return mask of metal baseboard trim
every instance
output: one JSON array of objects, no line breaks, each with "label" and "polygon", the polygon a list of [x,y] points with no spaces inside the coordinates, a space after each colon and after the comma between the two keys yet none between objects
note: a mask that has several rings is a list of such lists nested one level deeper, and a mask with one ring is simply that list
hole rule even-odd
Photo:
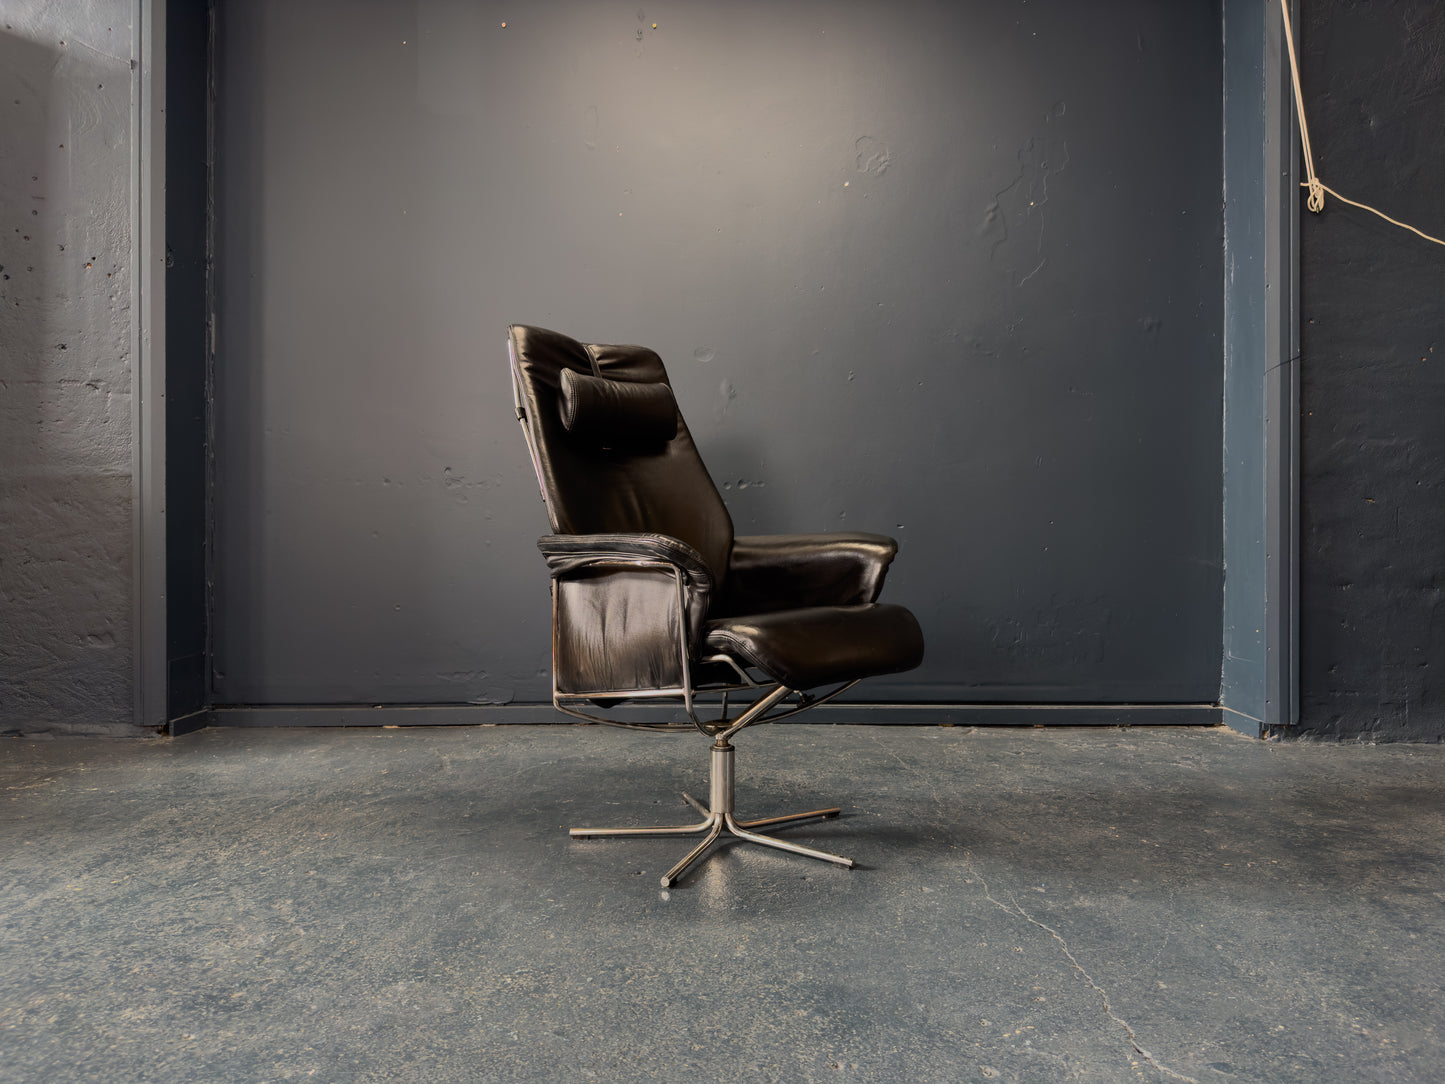
[{"label": "metal baseboard trim", "polygon": [[[980,704],[834,703],[820,705],[799,718],[813,723],[981,726],[1213,726],[1222,723],[1222,708],[1209,704]],[[248,727],[349,726],[429,726],[576,723],[549,704],[460,705],[365,705],[231,706],[216,707],[172,723],[171,733],[179,735],[205,726]],[[677,706],[639,703],[617,718],[641,723],[675,721],[681,716]]]},{"label": "metal baseboard trim", "polygon": [[[538,704],[473,705],[344,705],[254,706],[222,706],[210,708],[208,725],[238,727],[376,726],[432,726],[576,723],[548,703]],[[640,710],[633,715],[663,715],[660,711]]]},{"label": "metal baseboard trim", "polygon": [[1168,725],[1211,726],[1221,723],[1221,708],[1209,704],[946,704],[863,703],[824,705],[808,713],[813,721],[831,723],[891,723],[905,725],[1031,726],[1105,726]]},{"label": "metal baseboard trim", "polygon": [[163,729],[165,735],[171,737],[179,737],[205,728],[214,724],[212,713],[209,709],[203,709],[169,720]]}]

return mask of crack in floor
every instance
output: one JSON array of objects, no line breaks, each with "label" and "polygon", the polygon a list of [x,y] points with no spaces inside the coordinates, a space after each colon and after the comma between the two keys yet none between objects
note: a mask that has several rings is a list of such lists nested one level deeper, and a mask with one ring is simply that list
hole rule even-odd
[{"label": "crack in floor", "polygon": [[1071,965],[1099,996],[1106,1015],[1124,1031],[1132,1048],[1140,1058],[1165,1076],[1192,1084],[1199,1084],[1198,1080],[1169,1068],[1158,1061],[1153,1055],[1140,1045],[1137,1035],[1129,1023],[1115,1012],[1107,992],[1099,985],[1073,954],[1064,938],[1055,929],[1033,917],[1009,893],[1009,903],[1005,904],[994,896],[987,881],[967,857],[963,863],[972,876],[976,876],[983,886],[985,898],[1006,912],[1018,916],[1047,933],[1057,942]]},{"label": "crack in floor", "polygon": [[941,809],[947,807],[932,777],[904,759],[876,734],[870,734],[871,741],[896,761],[913,778],[929,790],[933,803]]}]

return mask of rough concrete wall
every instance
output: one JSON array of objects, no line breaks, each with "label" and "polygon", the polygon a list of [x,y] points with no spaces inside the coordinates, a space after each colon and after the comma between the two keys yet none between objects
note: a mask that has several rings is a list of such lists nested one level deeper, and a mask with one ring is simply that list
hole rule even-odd
[{"label": "rough concrete wall", "polygon": [[0,0],[0,370],[0,733],[119,733],[132,731],[132,635],[131,168],[131,42],[138,0]]},{"label": "rough concrete wall", "polygon": [[[1445,251],[1362,211],[1330,199],[1322,216],[1302,215],[1302,376],[1301,731],[1310,734],[1378,740],[1445,740],[1445,396]],[[1445,98],[1445,14],[1436,0],[1395,0],[1365,4],[1338,0],[1317,0],[1303,8],[1303,77],[1311,136],[1320,178],[1332,188],[1437,236],[1445,236],[1440,177],[1445,174],[1445,142],[1440,137],[1441,103]]]}]

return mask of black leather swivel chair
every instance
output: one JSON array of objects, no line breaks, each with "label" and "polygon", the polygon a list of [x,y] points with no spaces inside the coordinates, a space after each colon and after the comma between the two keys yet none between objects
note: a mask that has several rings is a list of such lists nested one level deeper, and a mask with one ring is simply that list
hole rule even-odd
[{"label": "black leather swivel chair", "polygon": [[[781,719],[836,696],[862,678],[914,669],[923,657],[922,633],[908,609],[875,602],[897,547],[890,537],[859,533],[734,537],[732,521],[696,450],[656,352],[637,346],[585,344],[546,329],[512,325],[509,346],[516,412],[527,439],[553,532],[538,541],[552,576],[554,703],[560,711],[591,721],[614,723],[583,708],[670,698],[712,743],[710,802],[683,796],[704,818],[697,824],[658,827],[571,829],[573,837],[703,834],[702,841],[661,878],[670,886],[723,834],[850,867],[852,860],[761,833],[810,819],[837,816],[837,807],[740,823],[733,815],[733,735],[748,725]],[[728,697],[737,693],[754,697],[740,715],[728,718]],[[702,701],[719,701],[717,718],[702,719]]]}]

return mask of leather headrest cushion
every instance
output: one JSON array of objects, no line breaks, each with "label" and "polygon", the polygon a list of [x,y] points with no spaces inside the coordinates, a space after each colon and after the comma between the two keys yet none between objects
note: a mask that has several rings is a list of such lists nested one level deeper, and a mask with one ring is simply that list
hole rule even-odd
[{"label": "leather headrest cushion", "polygon": [[559,406],[562,424],[573,436],[607,445],[627,443],[660,443],[675,439],[677,432],[677,407],[670,387],[665,383],[638,383],[613,380],[566,369],[561,372]]}]

